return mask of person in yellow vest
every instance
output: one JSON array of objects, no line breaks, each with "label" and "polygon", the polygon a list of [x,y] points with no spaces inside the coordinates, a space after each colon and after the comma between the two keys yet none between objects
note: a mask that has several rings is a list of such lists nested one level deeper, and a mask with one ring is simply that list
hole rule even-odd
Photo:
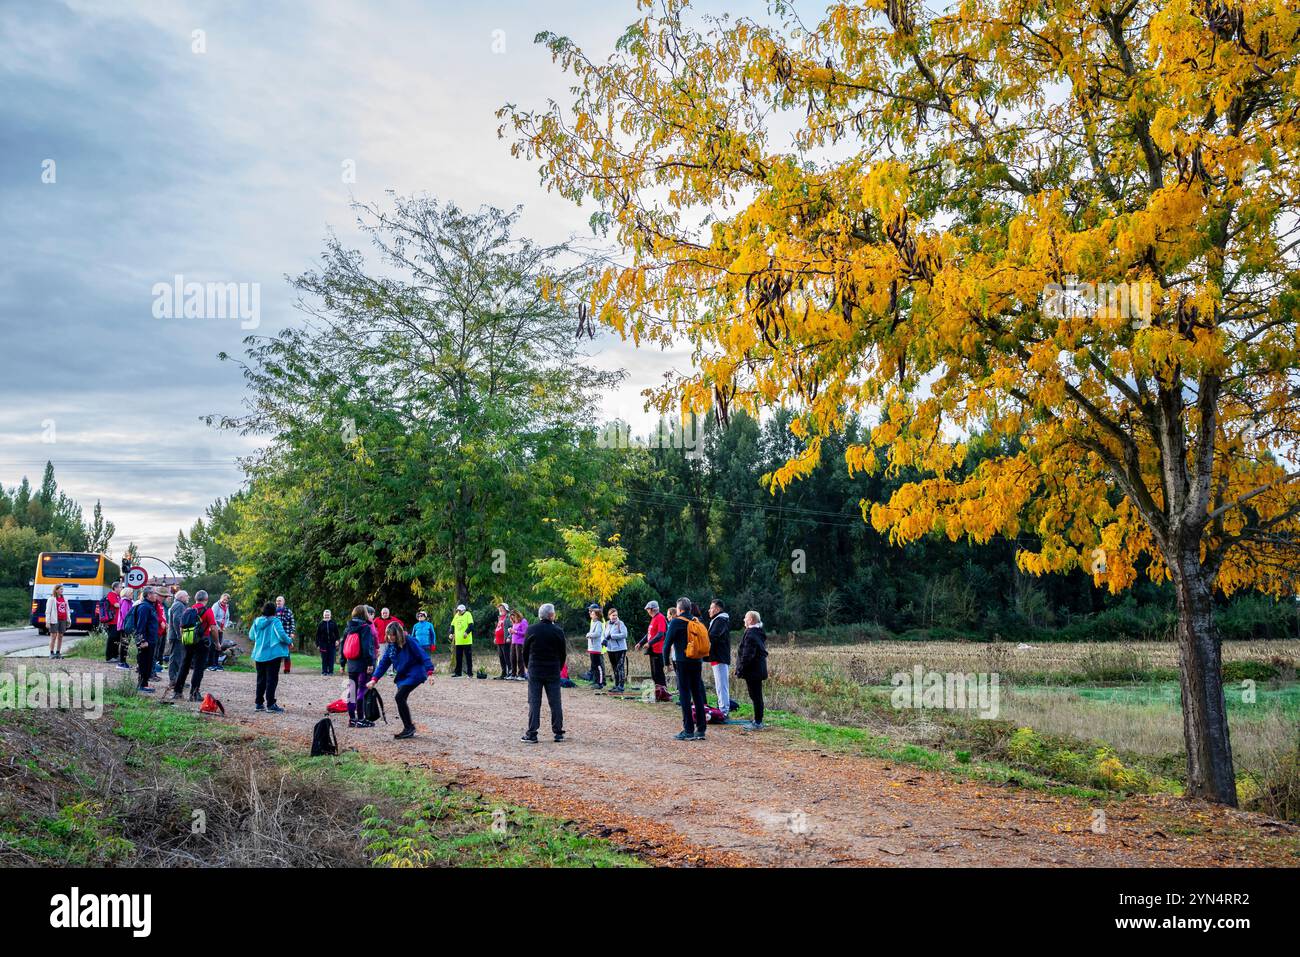
[{"label": "person in yellow vest", "polygon": [[451,677],[461,677],[463,661],[465,676],[473,677],[472,652],[472,632],[473,618],[464,604],[459,604],[452,619],[453,641],[455,652],[455,669]]}]

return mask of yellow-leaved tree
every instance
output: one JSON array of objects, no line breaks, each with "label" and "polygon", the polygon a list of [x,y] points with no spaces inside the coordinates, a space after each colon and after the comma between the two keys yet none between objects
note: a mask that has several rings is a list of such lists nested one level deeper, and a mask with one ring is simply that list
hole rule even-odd
[{"label": "yellow-leaved tree", "polygon": [[[1173,583],[1177,607],[1189,795],[1237,803],[1213,595],[1251,587],[1280,597],[1297,591],[1297,428],[1300,424],[1297,243],[1300,17],[1294,3],[1240,0],[961,0],[937,12],[913,0],[832,3],[820,22],[806,25],[778,1],[765,21],[695,18],[682,0],[647,3],[608,59],[592,59],[562,36],[539,36],[575,82],[572,104],[501,110],[516,153],[540,160],[543,182],[567,197],[597,204],[594,219],[626,252],[594,279],[586,309],[636,342],[690,338],[699,373],[671,381],[657,395],[663,408],[796,406],[806,450],[771,478],[777,488],[806,474],[849,409],[875,415],[871,438],[846,453],[854,470],[917,468],[924,477],[864,511],[896,543],[939,531],[953,539],[1032,534],[1040,544],[1017,559],[1034,574],[1086,567],[1100,584],[1122,590],[1142,574]],[[979,427],[1009,437],[1006,453],[965,469],[964,437]]]},{"label": "yellow-leaved tree", "polygon": [[565,557],[534,560],[530,567],[536,579],[534,591],[573,605],[594,600],[604,605],[626,586],[642,582],[642,575],[626,570],[626,550],[619,544],[617,535],[610,538],[607,544],[602,545],[595,531],[578,528],[566,528],[559,530],[565,546]]}]

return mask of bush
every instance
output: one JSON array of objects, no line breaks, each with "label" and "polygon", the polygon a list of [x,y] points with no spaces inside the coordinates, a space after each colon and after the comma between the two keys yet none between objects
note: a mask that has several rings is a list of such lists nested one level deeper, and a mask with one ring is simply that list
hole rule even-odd
[{"label": "bush", "polygon": [[1262,640],[1300,636],[1298,629],[1300,622],[1295,602],[1278,600],[1256,593],[1249,593],[1240,596],[1216,610],[1216,621],[1223,638],[1229,640]]},{"label": "bush", "polygon": [[0,625],[7,626],[15,626],[29,623],[30,617],[31,590],[22,587],[1,587],[0,592]]},{"label": "bush", "polygon": [[1225,662],[1222,667],[1222,677],[1225,682],[1239,682],[1245,680],[1251,680],[1259,682],[1272,680],[1279,677],[1281,673],[1279,668],[1273,664],[1257,661],[1244,660]]}]

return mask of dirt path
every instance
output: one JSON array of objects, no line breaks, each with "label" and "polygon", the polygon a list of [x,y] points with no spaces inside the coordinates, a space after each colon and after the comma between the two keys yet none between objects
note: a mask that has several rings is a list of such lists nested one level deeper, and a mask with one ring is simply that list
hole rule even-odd
[{"label": "dirt path", "polygon": [[[1106,805],[1106,833],[1092,832],[1093,808],[1086,802],[1024,790],[980,784],[904,765],[821,750],[792,733],[770,730],[754,735],[734,725],[712,727],[705,742],[676,742],[681,717],[675,705],[613,699],[580,687],[563,692],[568,741],[552,743],[544,710],[542,743],[532,746],[519,741],[525,718],[526,684],[439,676],[411,696],[419,736],[399,743],[391,735],[398,728],[389,679],[380,686],[391,712],[389,727],[349,731],[345,719],[335,723],[342,748],[431,768],[475,789],[580,823],[585,828],[672,863],[783,865],[986,866],[1014,865],[1129,866],[1300,865],[1300,829],[1197,802],[1165,798],[1135,799]],[[286,715],[257,714],[252,710],[253,674],[208,673],[203,686],[223,699],[230,718],[258,731],[309,746],[311,727],[343,687],[343,678],[299,673],[281,677],[279,698]]]}]

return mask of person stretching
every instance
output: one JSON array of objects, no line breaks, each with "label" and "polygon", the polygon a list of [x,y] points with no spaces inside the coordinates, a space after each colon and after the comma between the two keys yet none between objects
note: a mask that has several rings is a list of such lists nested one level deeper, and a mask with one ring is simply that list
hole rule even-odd
[{"label": "person stretching", "polygon": [[410,640],[399,621],[391,621],[385,631],[385,643],[383,655],[377,668],[366,685],[367,689],[373,689],[392,663],[394,670],[394,679],[397,689],[394,699],[404,728],[393,736],[397,739],[408,739],[414,736],[416,729],[411,717],[408,701],[409,696],[415,688],[429,680],[432,662],[422,646],[414,640]]}]

